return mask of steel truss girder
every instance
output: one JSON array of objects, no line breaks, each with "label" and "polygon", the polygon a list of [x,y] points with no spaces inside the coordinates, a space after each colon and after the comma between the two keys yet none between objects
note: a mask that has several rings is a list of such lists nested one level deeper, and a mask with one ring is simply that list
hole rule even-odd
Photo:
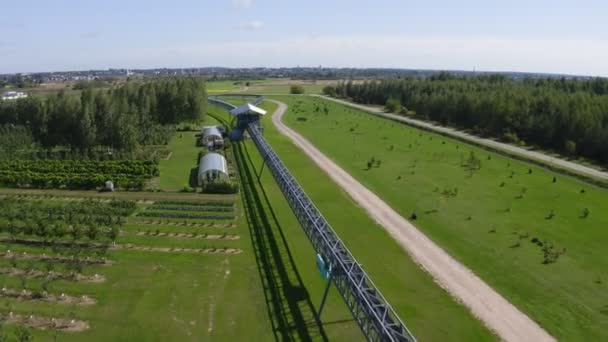
[{"label": "steel truss girder", "polygon": [[284,165],[278,156],[262,135],[256,123],[249,123],[248,130],[251,138],[260,152],[268,168],[274,177],[316,251],[328,262],[332,265],[332,278],[336,287],[346,303],[354,318],[369,341],[392,341],[415,342],[415,338],[398,316],[351,253]]}]

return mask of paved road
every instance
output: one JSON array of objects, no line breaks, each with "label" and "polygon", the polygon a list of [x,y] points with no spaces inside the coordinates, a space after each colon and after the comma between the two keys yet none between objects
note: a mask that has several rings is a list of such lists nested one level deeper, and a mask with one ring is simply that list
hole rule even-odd
[{"label": "paved road", "polygon": [[494,149],[506,151],[512,154],[520,155],[540,161],[544,163],[552,164],[564,169],[589,176],[605,180],[608,180],[608,172],[602,171],[562,159],[544,154],[540,152],[532,151],[522,148],[469,134],[452,128],[436,125],[431,123],[394,114],[386,113],[380,108],[357,104],[347,101],[319,95],[311,95],[320,97],[371,113],[380,116],[403,122],[409,125],[419,127],[472,142],[490,147]]},{"label": "paved road", "polygon": [[385,229],[414,260],[434,278],[437,283],[445,289],[460,302],[469,308],[473,314],[505,341],[554,341],[556,340],[533,321],[485,283],[470,270],[449,255],[421,232],[413,225],[401,216],[380,198],[361,184],[344,170],[318,150],[306,139],[282,123],[282,118],[287,108],[286,104],[276,101],[272,101],[280,105],[272,117],[272,121],[279,131],[290,139],[323,170],[346,192],[378,223]]}]

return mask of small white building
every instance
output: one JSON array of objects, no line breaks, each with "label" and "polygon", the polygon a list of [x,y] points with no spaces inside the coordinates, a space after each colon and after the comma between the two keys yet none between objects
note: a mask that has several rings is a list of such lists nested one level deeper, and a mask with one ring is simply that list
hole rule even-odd
[{"label": "small white building", "polygon": [[2,100],[14,100],[28,97],[27,93],[14,91],[11,91],[3,93],[2,98]]},{"label": "small white building", "polygon": [[209,150],[213,150],[217,148],[223,148],[224,144],[222,132],[218,126],[207,126],[202,129],[201,134],[201,145],[206,146]]},{"label": "small white building", "polygon": [[227,162],[224,156],[220,154],[211,152],[212,153],[208,153],[201,157],[199,165],[198,174],[198,185],[201,186],[205,183],[216,181],[225,181],[229,180],[229,175]]}]

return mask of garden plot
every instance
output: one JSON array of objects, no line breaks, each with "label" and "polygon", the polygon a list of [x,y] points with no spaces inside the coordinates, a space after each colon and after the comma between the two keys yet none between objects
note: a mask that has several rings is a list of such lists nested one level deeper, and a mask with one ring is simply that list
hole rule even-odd
[{"label": "garden plot", "polygon": [[[136,219],[135,214],[142,212],[156,212],[145,208],[171,213],[205,213],[234,215],[236,209],[234,201],[213,200],[191,201],[154,199],[140,200],[88,199],[75,196],[64,197],[47,195],[17,196],[6,195],[0,198],[0,242],[3,246],[0,255],[0,299],[5,302],[5,307],[0,312],[5,318],[12,314],[13,319],[6,319],[10,331],[18,326],[34,328],[33,335],[47,336],[61,332],[64,338],[70,339],[73,333],[89,329],[105,319],[103,313],[107,308],[109,286],[139,267],[129,261],[131,253],[142,256],[145,264],[153,260],[163,260],[166,264],[171,257],[177,260],[167,263],[179,268],[185,258],[211,258],[241,254],[243,250],[238,242],[240,235],[223,233],[226,228],[235,229],[237,225],[233,217],[230,224],[219,224],[203,220],[183,218],[178,221],[168,220],[161,225],[146,225],[150,230],[136,229],[130,221]],[[207,232],[205,228],[212,228],[215,233]],[[91,310],[99,313],[91,315]],[[63,317],[71,317],[66,322]],[[164,231],[156,233],[155,229]]]}]

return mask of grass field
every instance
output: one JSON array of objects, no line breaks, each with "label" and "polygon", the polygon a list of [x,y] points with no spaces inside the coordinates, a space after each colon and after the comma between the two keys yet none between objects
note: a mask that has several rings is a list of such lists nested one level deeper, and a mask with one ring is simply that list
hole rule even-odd
[{"label": "grass field", "polygon": [[[452,300],[449,295],[437,286],[428,275],[415,265],[405,252],[317,167],[302,153],[267,122],[265,126],[265,136],[312,199],[371,276],[420,341],[487,341],[496,339],[466,309]],[[312,302],[313,307],[301,311],[305,312],[317,308],[322,294],[324,284],[317,272],[314,258],[315,253],[270,173],[266,169],[258,182],[255,175],[261,169],[262,161],[254,145],[250,142],[234,144],[242,170],[241,179],[242,185],[254,183],[256,194],[247,195],[247,191],[243,191],[243,198],[252,197],[250,202],[265,209],[267,216],[260,217],[256,228],[271,245],[278,244],[268,263],[272,265],[285,265],[287,274],[297,269],[301,279],[283,276],[279,277],[289,284],[288,288],[305,286],[307,296]],[[332,289],[323,316],[323,329],[330,340],[360,340],[362,336],[336,290]],[[288,293],[287,303],[298,300],[299,293]],[[271,103],[261,105],[271,113],[276,107]]]},{"label": "grass field", "polygon": [[[76,298],[85,295],[97,302],[91,305],[64,304],[38,300],[23,300],[2,296],[2,314],[7,316],[9,311],[19,315],[52,318],[64,318],[86,321],[90,328],[80,332],[57,332],[53,330],[32,330],[35,340],[86,341],[164,341],[174,339],[189,341],[212,340],[241,340],[245,339],[267,340],[272,338],[272,332],[265,311],[265,303],[261,286],[256,282],[258,274],[240,202],[236,202],[235,213],[237,220],[232,222],[232,228],[178,226],[169,224],[141,225],[135,215],[128,218],[117,241],[118,245],[133,244],[141,247],[174,248],[167,252],[124,250],[110,250],[107,255],[110,265],[86,265],[79,272],[88,276],[98,274],[106,279],[99,284],[67,280],[50,281],[20,276],[0,275],[0,281],[3,287],[11,289],[44,289],[53,295],[63,293]],[[15,255],[44,256],[63,256],[56,242],[44,247],[4,241],[1,252],[9,250]],[[201,206],[216,202],[206,199],[201,202],[198,195],[183,194],[181,200],[191,204],[161,204],[165,211],[183,212],[188,208],[218,208]],[[0,259],[0,268],[11,267],[24,270],[47,270],[50,263],[37,260],[14,260],[5,256]],[[241,254],[212,254],[179,252],[178,248],[230,248],[243,250]],[[137,232],[158,230],[167,233],[184,233],[207,234],[208,238],[189,239],[184,237],[140,236]],[[67,264],[54,263],[52,269],[57,272],[68,272]],[[66,197],[52,197],[42,203],[63,203]],[[146,211],[148,206],[154,208],[148,197],[146,204],[138,204],[138,212]],[[225,240],[216,237],[225,234],[240,238]],[[9,324],[6,328],[10,336],[16,327]],[[180,220],[191,225],[201,220]],[[82,255],[95,256],[83,250]]]},{"label": "grass field", "polygon": [[167,190],[174,191],[182,189],[190,185],[190,175],[193,169],[198,168],[198,155],[201,148],[196,146],[196,136],[199,132],[177,132],[173,137],[169,143],[168,148],[170,152],[170,158],[160,161],[159,166],[160,173],[159,188],[163,190]]},{"label": "grass field", "polygon": [[[281,79],[277,79],[254,80],[248,81],[211,81],[207,82],[208,92],[210,94],[231,93],[254,94],[289,94],[291,85],[299,85],[303,86],[306,94],[320,94],[325,86],[329,84],[335,84],[337,81],[330,81],[322,80],[318,81]],[[250,82],[250,86],[246,86],[246,82]]]},{"label": "grass field", "polygon": [[[48,190],[2,190],[2,197],[20,195],[18,199],[44,206],[15,216],[8,211],[0,211],[0,223],[5,224],[10,217],[18,217],[19,241],[5,231],[0,234],[0,285],[16,293],[24,289],[37,293],[48,291],[41,299],[13,297],[1,291],[0,313],[14,320],[20,317],[24,324],[47,322],[54,318],[86,323],[87,327],[78,332],[32,329],[35,340],[85,341],[164,341],[173,339],[182,341],[269,340],[363,340],[360,331],[337,292],[332,288],[320,322],[316,316],[324,285],[315,266],[315,253],[269,172],[265,171],[257,178],[262,161],[251,141],[232,145],[238,164],[241,194],[224,196],[170,192],[118,192],[113,194],[82,191]],[[269,126],[266,134],[298,178],[363,264],[391,302],[421,340],[494,340],[493,336],[461,306],[457,304],[408,258],[406,254],[299,151]],[[109,243],[105,264],[88,264],[102,257],[94,252],[98,247],[81,244],[96,241],[86,235],[48,238],[50,222],[62,222],[71,216],[61,210],[86,198],[94,199],[84,207],[104,204],[110,196],[137,202],[135,212],[127,214],[119,228],[116,244]],[[179,144],[172,141],[171,150],[179,152],[175,165],[161,171],[160,183],[172,189],[181,186],[198,153],[192,141]],[[86,210],[81,218],[89,225],[104,217],[106,210]],[[183,215],[207,214],[234,217],[230,220],[178,218]],[[49,205],[60,208],[42,226],[37,223],[47,213]],[[66,280],[49,280],[48,270],[67,276]],[[16,324],[8,322],[4,330],[14,336]],[[370,244],[382,246],[381,252],[368,249]],[[33,225],[41,233],[26,232],[29,225]],[[48,298],[69,298],[71,302],[52,301]],[[87,299],[94,302],[86,305],[77,302]],[[75,254],[81,262],[68,261]]]},{"label": "grass field", "polygon": [[[605,252],[608,235],[608,192],[575,179],[553,173],[541,168],[472,147],[445,137],[421,131],[321,99],[305,98],[282,98],[290,107],[285,122],[309,139],[320,149],[373,191],[382,196],[388,203],[406,218],[416,213],[416,225],[451,254],[460,260],[559,339],[571,341],[608,340],[608,257]],[[478,171],[465,167],[472,151],[482,166]]]},{"label": "grass field", "polygon": [[[57,222],[66,229],[68,215],[59,208],[47,215],[45,207],[16,215],[10,211],[0,210],[0,225],[5,228],[0,234],[0,285],[8,290],[0,292],[0,315],[7,320],[2,329],[11,340],[16,339],[18,325],[41,325],[51,329],[29,328],[36,341],[158,341],[177,340],[182,341],[273,340],[280,331],[273,328],[268,312],[266,299],[250,234],[250,230],[239,195],[185,194],[174,192],[188,183],[191,169],[196,167],[199,150],[195,145],[195,132],[177,132],[170,145],[171,159],[161,162],[161,173],[158,183],[165,192],[129,192],[101,193],[89,191],[1,189],[0,204],[17,198],[28,203],[39,203],[44,206],[77,203],[89,198],[94,203],[104,203],[113,196],[129,201],[137,201],[136,211],[124,219],[115,242],[102,249],[85,243],[98,243],[83,232],[80,237],[47,238]],[[78,325],[82,321],[87,326],[80,331],[53,330],[51,319]],[[106,214],[103,209],[89,214],[86,225],[105,229],[105,225],[94,224],[92,218]],[[18,241],[8,232],[9,222],[16,222]],[[97,252],[107,249],[103,254],[108,264],[88,263],[101,260]],[[184,215],[227,217],[231,219],[203,218],[184,218]],[[207,117],[204,124],[216,124],[214,117]],[[49,270],[56,276],[66,278],[52,280]],[[94,303],[78,304],[86,299]],[[29,292],[35,297],[24,299]],[[73,255],[80,261],[70,261]]]}]

